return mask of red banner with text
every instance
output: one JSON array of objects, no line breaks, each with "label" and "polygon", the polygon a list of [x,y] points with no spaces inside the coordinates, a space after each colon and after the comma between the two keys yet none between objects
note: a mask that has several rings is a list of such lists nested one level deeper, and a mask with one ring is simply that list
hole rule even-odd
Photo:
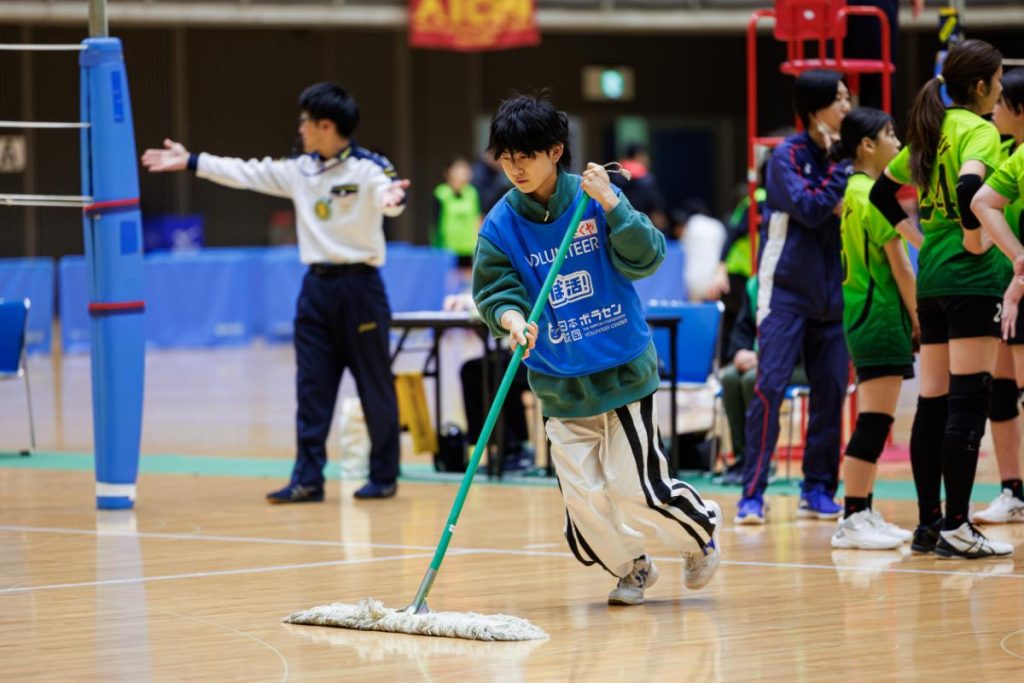
[{"label": "red banner with text", "polygon": [[468,52],[535,46],[541,41],[536,24],[535,0],[409,0],[409,42],[412,47]]}]

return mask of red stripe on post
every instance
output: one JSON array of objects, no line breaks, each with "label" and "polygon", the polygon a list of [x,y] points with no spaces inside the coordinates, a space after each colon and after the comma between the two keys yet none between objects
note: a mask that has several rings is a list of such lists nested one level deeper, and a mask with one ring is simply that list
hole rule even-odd
[{"label": "red stripe on post", "polygon": [[111,200],[93,203],[83,207],[83,212],[88,215],[105,212],[129,210],[138,207],[140,203],[138,197],[129,199]]},{"label": "red stripe on post", "polygon": [[142,312],[145,307],[145,301],[127,301],[123,302],[89,302],[88,309],[89,314],[93,316],[118,314],[123,313]]}]

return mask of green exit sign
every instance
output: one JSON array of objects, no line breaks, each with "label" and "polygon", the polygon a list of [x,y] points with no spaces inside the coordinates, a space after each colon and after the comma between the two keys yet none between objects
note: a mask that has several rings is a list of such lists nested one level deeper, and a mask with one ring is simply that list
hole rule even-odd
[{"label": "green exit sign", "polygon": [[632,101],[635,96],[635,76],[634,71],[631,67],[621,66],[584,66],[582,73],[582,87],[584,99],[592,101]]}]

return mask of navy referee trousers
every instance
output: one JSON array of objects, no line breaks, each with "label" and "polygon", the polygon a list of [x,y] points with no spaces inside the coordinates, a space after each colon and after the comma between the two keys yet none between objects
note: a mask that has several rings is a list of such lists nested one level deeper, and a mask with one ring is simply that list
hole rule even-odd
[{"label": "navy referee trousers", "polygon": [[399,427],[397,403],[389,354],[389,333],[391,313],[383,282],[377,268],[363,264],[341,265],[313,264],[305,275],[297,305],[294,342],[297,366],[297,457],[290,483],[322,488],[326,461],[326,442],[343,373],[347,369],[352,372],[365,416],[371,441],[370,481],[388,485],[396,480],[399,472]]}]

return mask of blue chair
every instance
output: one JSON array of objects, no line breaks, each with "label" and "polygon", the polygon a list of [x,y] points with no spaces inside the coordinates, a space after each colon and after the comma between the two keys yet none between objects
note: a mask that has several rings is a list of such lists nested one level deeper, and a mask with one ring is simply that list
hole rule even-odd
[{"label": "blue chair", "polygon": [[55,271],[53,258],[45,257],[31,258],[0,258],[0,299],[11,301],[19,301],[27,297],[32,303],[26,330],[26,351],[30,356],[38,353],[49,354],[51,346],[54,313]]},{"label": "blue chair", "polygon": [[[654,335],[663,377],[671,382],[668,386],[673,392],[673,400],[675,391],[716,390],[724,306],[721,302],[675,302],[664,304],[651,302],[647,309],[648,316],[667,315],[678,315],[675,355],[676,359],[675,377],[671,377],[669,365],[671,361],[670,335],[655,327]],[[712,443],[712,467],[717,460],[717,400],[712,400],[712,420],[709,432]],[[672,414],[672,431],[674,436],[676,415]],[[673,467],[678,462],[674,451],[672,455]]]},{"label": "blue chair", "polygon": [[679,364],[677,371],[677,380],[686,388],[704,388],[710,386],[709,380],[717,375],[719,361],[724,304],[720,301],[688,304],[684,309],[680,327]]},{"label": "blue chair", "polygon": [[22,450],[21,455],[28,455],[36,447],[34,426],[26,349],[26,332],[30,301],[26,299],[19,301],[6,301],[0,298],[0,380],[24,378],[28,409],[31,444],[31,450]]}]

